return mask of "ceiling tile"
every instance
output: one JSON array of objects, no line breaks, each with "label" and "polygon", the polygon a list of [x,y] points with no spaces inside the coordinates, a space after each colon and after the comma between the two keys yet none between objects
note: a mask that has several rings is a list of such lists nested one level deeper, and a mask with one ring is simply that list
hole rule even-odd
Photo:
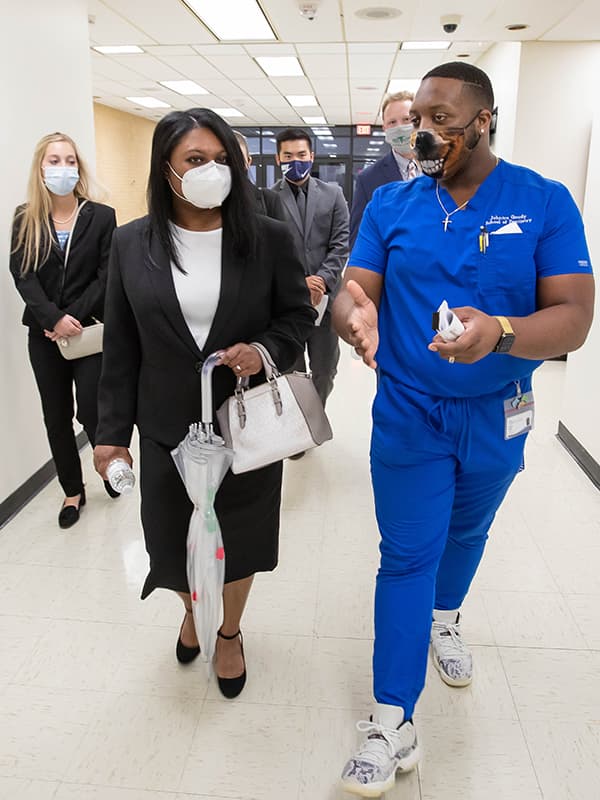
[{"label": "ceiling tile", "polygon": [[343,29],[338,2],[327,1],[319,4],[315,20],[311,21],[301,16],[299,12],[296,0],[285,2],[281,0],[261,0],[261,4],[267,15],[278,37],[285,42],[320,42],[324,41],[339,42],[343,41]]},{"label": "ceiling tile", "polygon": [[118,11],[119,15],[160,44],[175,44],[215,42],[215,38],[190,10],[181,2],[148,2],[148,0],[104,0],[104,5]]},{"label": "ceiling tile", "polygon": [[274,77],[270,79],[274,85],[283,95],[292,94],[309,94],[313,93],[311,85],[308,79],[301,77]]},{"label": "ceiling tile", "polygon": [[349,58],[349,71],[352,78],[361,78],[366,75],[371,75],[388,76],[394,62],[394,53],[387,54],[379,55],[372,54],[352,55]]},{"label": "ceiling tile", "polygon": [[245,50],[252,56],[296,56],[296,51],[293,44],[275,43],[270,44],[245,44]]},{"label": "ceiling tile", "polygon": [[89,26],[90,34],[100,45],[136,44],[142,46],[146,44],[151,45],[156,43],[152,38],[140,29],[129,22],[121,15],[97,0],[88,0],[88,15],[94,18],[94,23]]},{"label": "ceiling tile", "polygon": [[154,45],[143,48],[148,53],[156,57],[162,57],[186,55],[194,55],[197,53],[191,45]]},{"label": "ceiling tile", "polygon": [[255,61],[245,54],[240,56],[205,56],[224,76],[235,81],[236,78],[264,78],[265,74]]},{"label": "ceiling tile", "polygon": [[227,56],[240,55],[245,55],[246,52],[243,46],[238,44],[229,44],[217,43],[219,44],[203,45],[194,45],[194,49],[201,55],[210,56],[223,55]]},{"label": "ceiling tile", "polygon": [[343,78],[347,76],[346,61],[345,57],[322,55],[302,55],[300,60],[307,75],[324,76],[331,78]]},{"label": "ceiling tile", "polygon": [[140,74],[157,81],[174,80],[181,79],[181,74],[163,62],[150,55],[142,54],[134,55],[112,56],[112,60],[124,67],[128,68]]},{"label": "ceiling tile", "polygon": [[335,55],[344,57],[346,53],[346,44],[343,42],[312,42],[308,43],[298,43],[296,47],[299,54],[314,55]]},{"label": "ceiling tile", "polygon": [[183,76],[197,81],[202,85],[202,79],[207,78],[224,79],[223,74],[212,65],[203,57],[198,54],[193,56],[171,56],[160,59],[177,71]]}]

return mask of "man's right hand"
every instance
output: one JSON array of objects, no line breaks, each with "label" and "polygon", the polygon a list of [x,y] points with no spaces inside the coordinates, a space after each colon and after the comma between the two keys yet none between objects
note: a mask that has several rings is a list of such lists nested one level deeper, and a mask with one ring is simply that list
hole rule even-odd
[{"label": "man's right hand", "polygon": [[378,324],[378,314],[376,306],[356,281],[350,279],[345,287],[352,299],[353,305],[347,318],[348,334],[348,341],[362,358],[365,364],[373,369],[377,367],[375,356],[379,345]]}]

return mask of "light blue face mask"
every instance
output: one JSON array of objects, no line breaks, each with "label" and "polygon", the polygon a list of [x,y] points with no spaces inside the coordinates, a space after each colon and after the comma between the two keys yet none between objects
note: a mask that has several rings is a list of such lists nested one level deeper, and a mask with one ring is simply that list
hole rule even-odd
[{"label": "light blue face mask", "polygon": [[46,166],[44,169],[44,182],[48,190],[52,193],[59,196],[65,196],[71,193],[79,181],[79,172],[76,166],[67,167],[59,166]]}]

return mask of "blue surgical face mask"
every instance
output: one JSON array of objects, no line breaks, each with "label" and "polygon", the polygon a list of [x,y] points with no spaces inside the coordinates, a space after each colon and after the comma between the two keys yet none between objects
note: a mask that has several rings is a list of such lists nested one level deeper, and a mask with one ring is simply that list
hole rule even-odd
[{"label": "blue surgical face mask", "polygon": [[280,164],[283,176],[286,180],[294,182],[299,182],[305,179],[309,174],[312,168],[313,164],[312,160],[303,161],[299,160],[294,160],[287,162],[283,162]]},{"label": "blue surgical face mask", "polygon": [[76,166],[65,167],[61,166],[46,166],[44,169],[44,182],[48,190],[52,193],[59,196],[65,196],[71,193],[79,181],[79,172]]}]

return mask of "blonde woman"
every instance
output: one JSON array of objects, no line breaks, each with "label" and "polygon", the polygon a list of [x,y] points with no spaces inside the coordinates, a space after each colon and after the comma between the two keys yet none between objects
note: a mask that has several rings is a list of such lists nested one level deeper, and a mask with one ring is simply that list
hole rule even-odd
[{"label": "blonde woman", "polygon": [[[101,353],[69,361],[62,357],[56,343],[58,338],[75,336],[96,319],[102,319],[109,248],[116,223],[114,209],[93,201],[90,175],[72,139],[63,133],[53,133],[42,138],[35,148],[28,185],[27,202],[16,210],[13,227],[10,267],[16,286],[26,305],[22,321],[29,328],[28,351],[40,395],[49,444],[65,499],[58,518],[60,528],[68,528],[77,522],[86,500],[80,460],[73,428],[73,383],[77,402],[77,417],[93,447],[97,421],[97,391],[101,368]],[[107,491],[115,497],[113,490],[106,484]]]}]

